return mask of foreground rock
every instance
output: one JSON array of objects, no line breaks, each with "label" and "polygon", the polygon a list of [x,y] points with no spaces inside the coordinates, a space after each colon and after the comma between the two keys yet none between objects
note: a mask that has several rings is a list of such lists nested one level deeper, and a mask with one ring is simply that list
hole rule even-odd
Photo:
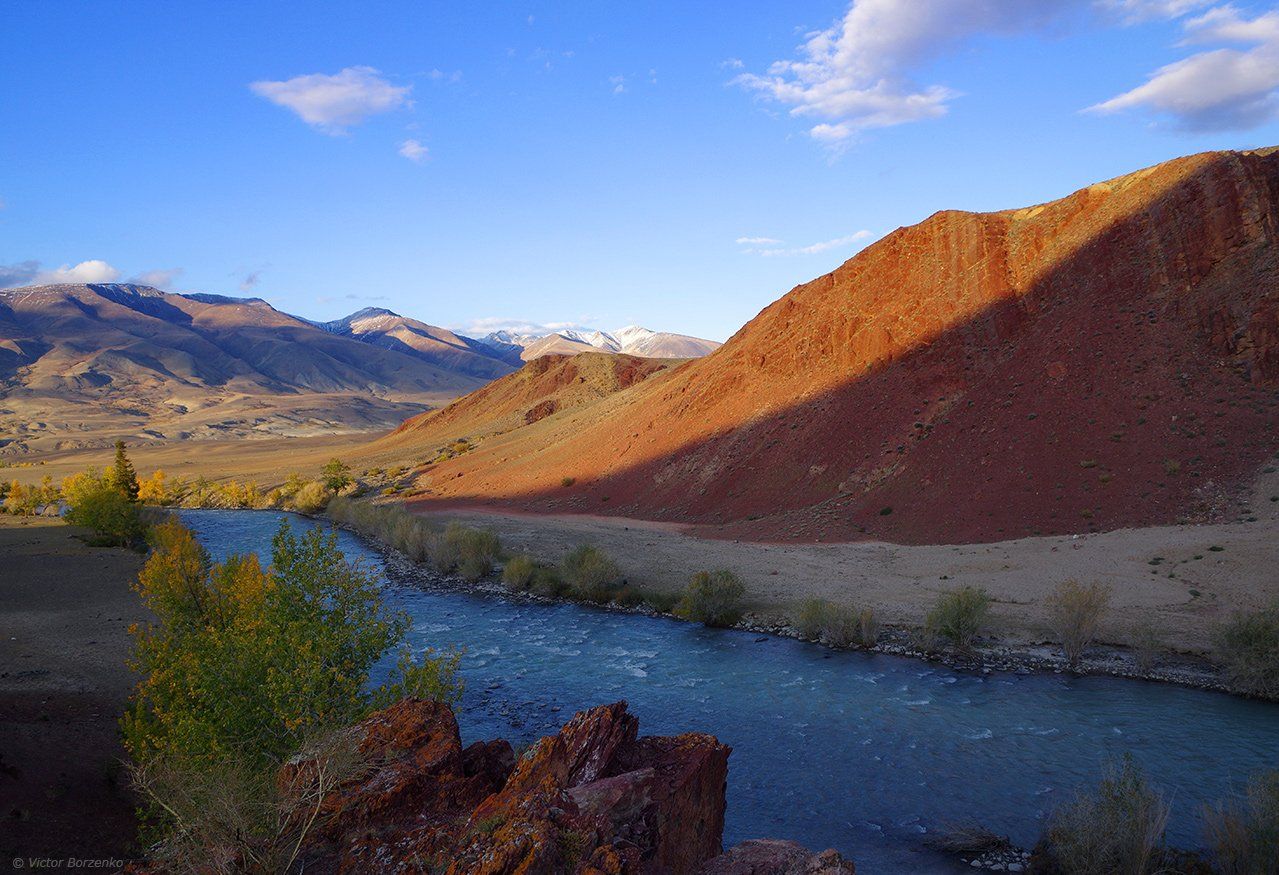
[{"label": "foreground rock", "polygon": [[831,848],[816,855],[796,842],[765,839],[743,841],[724,854],[707,862],[701,870],[701,875],[802,875],[855,875],[855,865]]},{"label": "foreground rock", "polygon": [[[721,856],[729,748],[708,735],[693,733],[670,737],[638,737],[638,721],[622,702],[578,713],[559,733],[542,739],[518,760],[505,741],[479,742],[463,749],[453,711],[437,702],[406,701],[373,715],[352,731],[367,769],[327,798],[307,838],[299,861],[304,872],[332,873],[432,871],[454,873],[579,873],[583,875],[621,875],[625,873],[844,873],[854,871],[835,854],[831,864],[792,843],[746,843]],[[305,760],[288,763],[279,775],[282,787],[299,785],[298,774],[317,766]],[[297,817],[310,817],[301,805]]]}]

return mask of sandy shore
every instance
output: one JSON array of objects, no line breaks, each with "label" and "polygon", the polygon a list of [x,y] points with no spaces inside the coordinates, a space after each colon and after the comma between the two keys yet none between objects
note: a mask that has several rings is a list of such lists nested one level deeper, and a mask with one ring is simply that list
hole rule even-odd
[{"label": "sandy shore", "polygon": [[746,583],[751,608],[765,615],[786,613],[803,598],[818,597],[873,608],[884,622],[918,626],[941,591],[968,583],[986,588],[995,598],[994,617],[1000,636],[1013,643],[1047,640],[1045,598],[1061,580],[1101,581],[1114,587],[1111,607],[1103,627],[1103,641],[1125,644],[1133,627],[1144,620],[1155,625],[1168,648],[1197,652],[1209,648],[1213,624],[1236,610],[1253,610],[1279,598],[1279,503],[1268,500],[1279,493],[1279,475],[1270,474],[1258,482],[1252,505],[1255,521],[1215,525],[1157,527],[1074,536],[1032,538],[978,545],[905,546],[882,543],[805,544],[760,544],[700,538],[689,535],[680,526],[607,517],[527,515],[478,509],[435,511],[413,508],[429,517],[496,529],[506,549],[554,562],[579,543],[593,543],[612,555],[634,583],[659,590],[678,591],[698,569],[729,568]]},{"label": "sandy shore", "polygon": [[128,859],[134,840],[134,802],[126,789],[117,724],[135,680],[125,664],[131,645],[126,629],[146,613],[130,587],[145,557],[128,550],[88,547],[75,536],[82,531],[57,520],[0,515],[0,770],[0,796],[4,826],[0,831],[0,859],[7,864],[13,857]]}]

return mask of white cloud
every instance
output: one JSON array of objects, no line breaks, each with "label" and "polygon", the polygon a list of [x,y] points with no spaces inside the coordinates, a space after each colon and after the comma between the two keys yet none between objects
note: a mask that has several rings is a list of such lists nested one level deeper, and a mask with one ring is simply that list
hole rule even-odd
[{"label": "white cloud", "polygon": [[1228,44],[1196,53],[1154,71],[1145,84],[1089,108],[1093,112],[1107,114],[1136,109],[1148,110],[1171,118],[1178,128],[1195,131],[1245,129],[1279,118],[1279,11],[1272,11],[1249,18],[1229,3],[1185,22],[1183,45]]},{"label": "white cloud", "polygon": [[1103,11],[1111,12],[1117,15],[1126,23],[1135,23],[1160,19],[1174,19],[1212,4],[1212,0],[1096,0],[1096,6]]},{"label": "white cloud", "polygon": [[122,275],[119,270],[102,260],[87,260],[72,266],[64,265],[56,269],[39,272],[34,278],[35,284],[86,283],[108,283],[116,281]]},{"label": "white cloud", "polygon": [[398,150],[398,154],[412,161],[420,163],[429,157],[429,148],[415,139],[409,139],[402,142]]},{"label": "white cloud", "polygon": [[735,241],[738,245],[759,246],[766,246],[780,244],[785,241],[768,237],[738,237]]},{"label": "white cloud", "polygon": [[626,77],[622,75],[609,76],[608,83],[613,86],[612,91],[613,94],[621,94],[626,92]]},{"label": "white cloud", "polygon": [[[780,257],[799,256],[816,254],[834,249],[847,247],[872,237],[871,231],[863,229],[845,236],[815,243],[807,246],[790,248],[750,248],[743,251],[747,254],[753,254],[768,257]],[[753,238],[741,238],[738,242],[743,244],[750,243]]]},{"label": "white cloud", "polygon": [[766,75],[742,74],[733,81],[767,98],[789,106],[793,116],[820,119],[809,131],[812,136],[828,144],[838,144],[867,129],[887,127],[945,115],[948,103],[959,94],[942,84],[917,84],[910,75],[913,69],[953,49],[979,34],[1012,34],[1041,28],[1076,4],[1068,0],[853,0],[842,19],[826,30],[810,33],[799,49],[800,58],[773,62]]},{"label": "white cloud", "polygon": [[256,81],[249,86],[253,92],[278,105],[288,108],[313,127],[331,134],[342,134],[348,127],[361,123],[371,116],[411,105],[409,97],[413,86],[397,86],[390,83],[374,68],[363,66],[347,67],[334,75],[318,74],[301,75],[284,81]]},{"label": "white cloud", "polygon": [[743,69],[745,65],[741,59],[733,57],[720,62],[720,68],[725,69]]},{"label": "white cloud", "polygon": [[129,282],[161,289],[169,289],[183,272],[181,268],[172,269],[159,269],[142,272],[130,278]]}]

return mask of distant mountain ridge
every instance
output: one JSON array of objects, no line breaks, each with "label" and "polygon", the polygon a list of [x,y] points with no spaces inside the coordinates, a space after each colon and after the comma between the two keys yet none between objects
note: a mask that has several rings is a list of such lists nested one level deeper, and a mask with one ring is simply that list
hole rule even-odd
[{"label": "distant mountain ridge", "polygon": [[508,331],[492,332],[479,342],[525,361],[545,355],[556,354],[572,355],[582,352],[600,351],[652,358],[696,358],[709,354],[722,345],[718,342],[670,332],[657,332],[643,327],[631,325],[609,332],[591,329],[567,329],[541,334],[524,334]]},{"label": "distant mountain ridge", "polygon": [[319,433],[389,428],[410,415],[475,390],[515,368],[490,348],[442,329],[384,311],[362,311],[337,322],[318,324],[278,310],[260,298],[235,298],[202,293],[176,294],[141,285],[112,283],[47,285],[0,290],[0,448],[11,452],[100,440],[102,432],[173,438]]}]

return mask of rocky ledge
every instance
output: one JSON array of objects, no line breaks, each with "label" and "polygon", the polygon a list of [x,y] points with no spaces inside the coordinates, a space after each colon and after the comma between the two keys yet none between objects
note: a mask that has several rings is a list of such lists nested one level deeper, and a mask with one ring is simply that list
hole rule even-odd
[{"label": "rocky ledge", "polygon": [[[699,873],[721,875],[852,875],[855,866],[832,850],[817,855],[791,842],[760,840],[744,842],[723,853],[722,843],[729,748],[710,735],[693,733],[670,737],[638,737],[638,721],[623,701],[578,713],[555,735],[541,739],[517,760],[509,743],[499,740],[462,746],[454,714],[447,705],[411,699],[374,714],[353,730],[366,770],[326,798],[299,859],[306,873],[409,872],[485,873],[612,875],[648,873]],[[298,772],[316,767],[310,760],[295,760],[283,766],[281,785],[296,785]],[[309,818],[312,812],[300,809],[295,816]]]}]

